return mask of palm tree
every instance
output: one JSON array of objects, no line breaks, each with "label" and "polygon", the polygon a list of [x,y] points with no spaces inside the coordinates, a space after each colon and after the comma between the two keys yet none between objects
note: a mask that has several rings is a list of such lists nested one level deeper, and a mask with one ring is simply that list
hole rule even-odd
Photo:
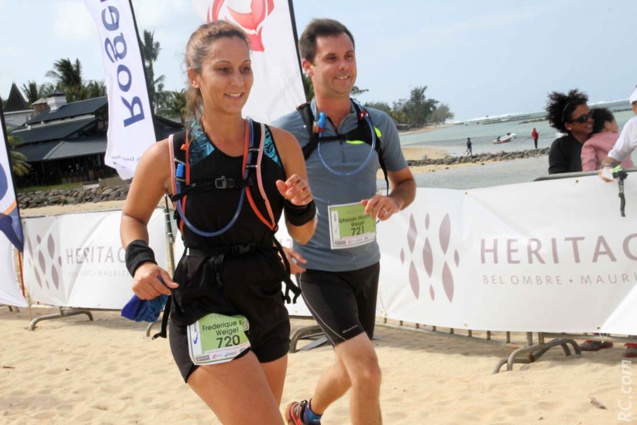
[{"label": "palm tree", "polygon": [[17,176],[23,176],[28,175],[32,164],[26,163],[26,156],[20,153],[13,150],[18,143],[19,145],[20,139],[14,136],[8,136],[7,142],[9,149],[9,158],[13,174]]},{"label": "palm tree", "polygon": [[160,43],[154,40],[154,33],[144,29],[143,35],[143,39],[141,48],[144,61],[144,67],[146,74],[149,97],[154,111],[156,110],[158,106],[156,101],[157,85],[164,82],[164,75],[155,78],[153,63],[156,61],[161,50]]},{"label": "palm tree", "polygon": [[166,99],[166,108],[164,111],[166,116],[173,117],[179,117],[181,121],[182,125],[186,126],[186,120],[188,116],[187,103],[185,95],[185,90],[182,89],[181,91],[173,91],[163,92],[167,94]]},{"label": "palm tree", "polygon": [[82,74],[82,67],[79,59],[76,59],[75,63],[71,62],[68,58],[65,59],[60,59],[54,63],[54,69],[47,72],[45,76],[56,80],[56,88],[66,91],[67,98],[70,102],[83,99],[82,94],[83,85]]},{"label": "palm tree", "polygon": [[23,84],[21,89],[26,98],[28,103],[31,104],[38,100],[38,99],[47,97],[55,88],[50,84],[43,84],[39,85],[34,81],[29,80],[26,84]]},{"label": "palm tree", "polygon": [[84,99],[88,99],[97,97],[106,96],[107,92],[106,86],[103,80],[99,81],[90,80],[83,88],[83,91],[82,95]]}]

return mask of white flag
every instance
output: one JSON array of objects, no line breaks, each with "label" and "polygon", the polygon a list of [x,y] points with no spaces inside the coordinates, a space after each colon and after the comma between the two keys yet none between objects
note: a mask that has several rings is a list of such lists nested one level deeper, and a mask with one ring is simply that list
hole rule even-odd
[{"label": "white flag", "polygon": [[85,0],[86,5],[94,20],[98,29],[108,92],[109,108],[109,118],[108,139],[105,163],[116,169],[121,178],[128,179],[132,177],[137,164],[143,152],[156,141],[153,125],[152,114],[147,89],[145,75],[132,8],[129,0]]},{"label": "white flag", "polygon": [[23,232],[11,174],[11,169],[8,154],[8,145],[5,138],[6,134],[2,107],[0,103],[0,304],[6,304],[16,306],[27,306],[27,302],[21,294],[16,274],[12,245],[21,251],[23,247]]},{"label": "white flag", "polygon": [[250,38],[252,66],[254,73],[254,84],[248,101],[244,109],[245,114],[258,121],[269,122],[293,110],[299,105],[305,102],[300,66],[296,49],[290,5],[288,0],[253,0],[249,1],[235,0],[192,0],[195,11],[206,22],[217,20],[226,20],[242,28]]}]

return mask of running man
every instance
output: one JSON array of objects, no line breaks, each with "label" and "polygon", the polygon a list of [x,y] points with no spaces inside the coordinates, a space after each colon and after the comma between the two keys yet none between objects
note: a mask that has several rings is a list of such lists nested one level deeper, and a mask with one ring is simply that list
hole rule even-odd
[{"label": "running man", "polygon": [[[305,247],[295,243],[291,256],[302,265],[299,282],[305,302],[335,350],[335,363],[320,377],[313,396],[308,401],[292,402],[285,408],[288,424],[319,424],[326,409],[351,388],[350,412],[353,424],[377,425],[382,423],[379,399],[382,373],[371,340],[373,336],[380,265],[380,252],[375,236],[375,227],[409,205],[415,197],[415,181],[401,150],[397,129],[388,115],[376,109],[366,109],[349,97],[357,76],[354,38],[348,29],[339,22],[328,19],[318,19],[311,22],[300,37],[299,46],[304,71],[312,80],[315,96],[309,105],[282,117],[273,124],[294,134],[304,149],[309,180],[317,207],[318,225],[315,235]],[[377,171],[385,168],[391,191],[387,196],[376,194]]]}]

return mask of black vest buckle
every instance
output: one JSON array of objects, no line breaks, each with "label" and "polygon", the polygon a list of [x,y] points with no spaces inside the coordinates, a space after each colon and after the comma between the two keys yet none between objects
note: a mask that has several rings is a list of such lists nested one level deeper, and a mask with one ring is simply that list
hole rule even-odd
[{"label": "black vest buckle", "polygon": [[228,188],[228,184],[227,180],[225,176],[222,176],[215,179],[215,188],[218,189],[224,189]]}]

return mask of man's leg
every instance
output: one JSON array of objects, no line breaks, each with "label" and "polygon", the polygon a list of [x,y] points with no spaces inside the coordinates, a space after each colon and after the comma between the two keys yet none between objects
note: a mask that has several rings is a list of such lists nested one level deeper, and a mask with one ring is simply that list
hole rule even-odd
[{"label": "man's leg", "polygon": [[329,405],[344,395],[352,387],[351,413],[353,424],[381,424],[379,401],[381,374],[377,358],[370,339],[373,335],[379,271],[379,263],[365,268],[347,272],[329,272],[309,270],[302,274],[299,282],[306,304],[334,347],[336,356],[335,362],[320,378],[310,402],[311,411],[322,416]]},{"label": "man's leg", "polygon": [[314,395],[311,400],[312,411],[318,414],[322,414],[330,404],[342,397],[348,389],[352,389],[350,401],[352,425],[380,425],[382,421],[379,398],[380,396],[381,372],[373,345],[365,332],[352,339],[337,345],[335,349],[337,359],[334,365],[323,374],[317,385]]}]

